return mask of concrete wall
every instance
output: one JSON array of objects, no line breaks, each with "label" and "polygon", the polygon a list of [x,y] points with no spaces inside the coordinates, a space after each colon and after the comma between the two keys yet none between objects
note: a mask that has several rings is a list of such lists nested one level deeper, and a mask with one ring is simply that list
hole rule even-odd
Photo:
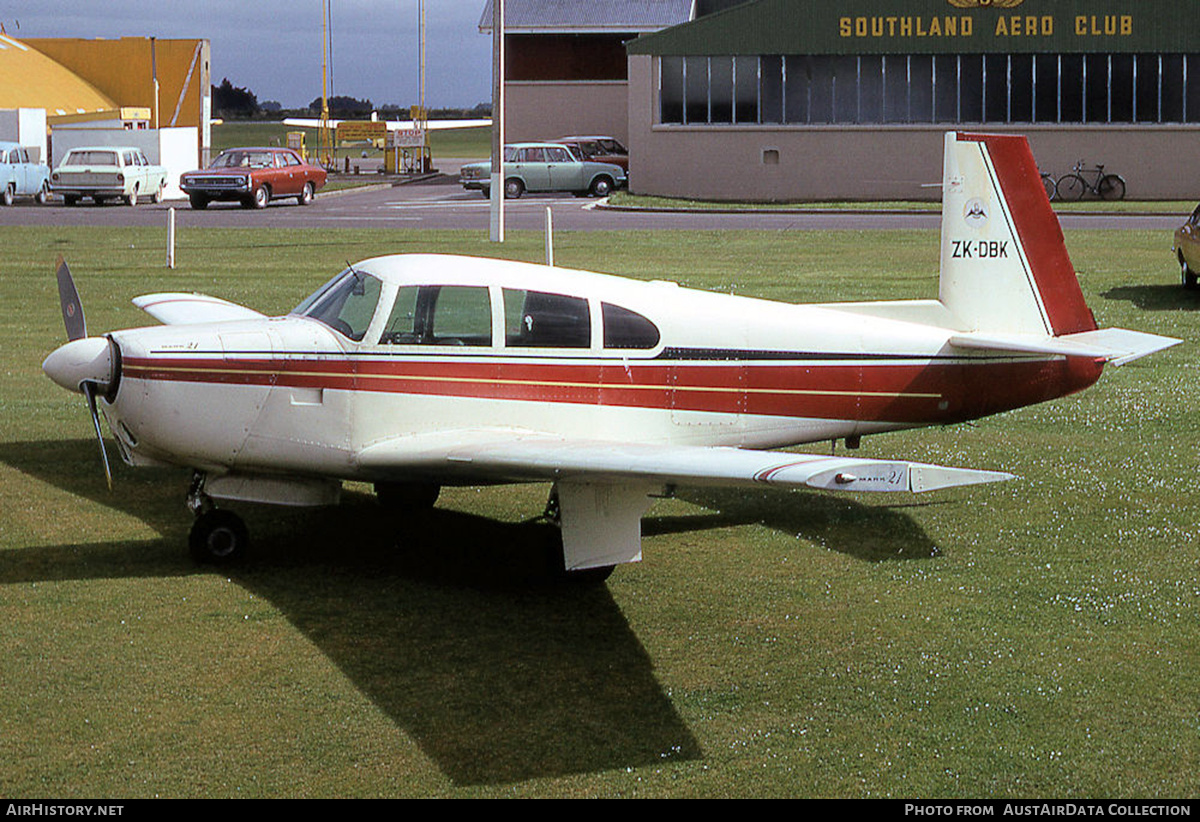
[{"label": "concrete wall", "polygon": [[611,135],[624,143],[628,133],[628,113],[627,84],[623,81],[516,82],[509,81],[506,85],[506,142],[548,139],[564,136],[584,134]]},{"label": "concrete wall", "polygon": [[196,161],[198,149],[198,130],[193,128],[152,129],[130,130],[118,128],[99,128],[59,125],[54,128],[51,147],[52,156],[51,169],[55,168],[72,148],[87,146],[126,146],[140,148],[151,163],[166,166],[168,173],[164,196],[168,199],[177,199],[185,196],[178,184],[180,175],[197,167]]},{"label": "concrete wall", "polygon": [[1037,125],[1000,127],[973,125],[787,126],[656,126],[657,100],[652,58],[634,55],[630,60],[629,111],[630,190],[634,193],[711,200],[807,201],[899,199],[939,200],[944,131],[955,129],[1027,134],[1040,169],[1061,177],[1082,159],[1088,167],[1101,163],[1127,181],[1127,199],[1200,199],[1200,125]]},{"label": "concrete wall", "polygon": [[47,162],[47,122],[45,109],[20,108],[0,110],[0,140],[16,142],[30,149],[31,158],[36,162],[43,163]]}]

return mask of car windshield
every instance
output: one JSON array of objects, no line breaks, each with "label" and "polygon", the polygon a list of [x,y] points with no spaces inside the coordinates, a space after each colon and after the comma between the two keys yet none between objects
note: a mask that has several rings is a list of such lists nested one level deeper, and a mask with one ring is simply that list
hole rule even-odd
[{"label": "car windshield", "polygon": [[114,166],[118,164],[115,151],[91,150],[72,150],[67,156],[63,164],[68,165],[103,165]]},{"label": "car windshield", "polygon": [[274,166],[274,156],[272,152],[260,151],[233,150],[224,152],[213,161],[209,168],[268,168]]},{"label": "car windshield", "polygon": [[294,309],[290,314],[309,317],[319,321],[352,340],[361,341],[367,330],[375,311],[382,289],[381,281],[369,274],[350,267],[326,283]]}]

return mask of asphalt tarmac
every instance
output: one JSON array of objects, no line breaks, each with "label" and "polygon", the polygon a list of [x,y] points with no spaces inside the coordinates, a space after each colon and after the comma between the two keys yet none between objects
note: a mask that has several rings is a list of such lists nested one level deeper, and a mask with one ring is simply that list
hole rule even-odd
[{"label": "asphalt tarmac", "polygon": [[[293,199],[275,202],[263,210],[242,209],[237,203],[214,203],[202,212],[191,209],[186,200],[168,200],[156,205],[145,201],[134,207],[113,203],[97,206],[87,202],[68,208],[59,199],[41,207],[27,200],[0,210],[0,225],[123,226],[166,226],[170,209],[175,208],[177,228],[209,227],[346,228],[422,228],[490,232],[490,203],[478,192],[464,191],[453,173],[427,180],[396,185],[385,181],[355,189],[321,192],[310,206],[301,206]],[[526,194],[518,199],[505,201],[505,231],[545,230],[547,209],[551,210],[554,231],[689,230],[850,230],[939,228],[941,215],[937,212],[779,211],[765,210],[752,212],[615,210],[594,199],[563,194]],[[1132,229],[1170,232],[1184,221],[1186,214],[1070,214],[1059,217],[1064,229]]]}]

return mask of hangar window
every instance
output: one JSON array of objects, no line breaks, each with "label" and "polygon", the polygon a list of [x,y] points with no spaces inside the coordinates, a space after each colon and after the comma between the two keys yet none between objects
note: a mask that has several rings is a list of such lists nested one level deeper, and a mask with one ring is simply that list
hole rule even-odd
[{"label": "hangar window", "polygon": [[662,124],[717,125],[782,123],[799,125],[857,123],[1200,123],[1200,54],[1091,54],[951,54],[700,56],[663,56],[659,58],[659,119]]},{"label": "hangar window", "polygon": [[505,333],[506,347],[523,347],[588,348],[591,344],[591,326],[589,306],[586,299],[549,293],[516,289],[503,289],[503,296],[505,311]]},{"label": "hangar window", "polygon": [[602,312],[604,332],[604,347],[616,349],[651,349],[659,345],[660,333],[652,321],[640,314],[625,308],[607,303],[602,303]]}]

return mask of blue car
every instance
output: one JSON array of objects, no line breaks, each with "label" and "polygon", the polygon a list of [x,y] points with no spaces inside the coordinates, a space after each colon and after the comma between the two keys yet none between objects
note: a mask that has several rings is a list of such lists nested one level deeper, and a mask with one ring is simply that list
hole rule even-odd
[{"label": "blue car", "polygon": [[28,149],[16,143],[8,142],[0,142],[0,202],[5,206],[11,205],[17,197],[32,196],[37,203],[42,204],[47,203],[49,192],[49,177],[50,171],[47,165],[31,162]]},{"label": "blue car", "polygon": [[[581,160],[565,145],[554,143],[521,143],[504,146],[504,197],[516,198],[525,192],[551,192],[566,191],[581,196],[605,197],[626,184],[627,180],[625,169],[613,164]],[[466,190],[479,190],[486,196],[490,195],[491,163],[488,161],[464,165],[460,171],[460,181]]]}]

